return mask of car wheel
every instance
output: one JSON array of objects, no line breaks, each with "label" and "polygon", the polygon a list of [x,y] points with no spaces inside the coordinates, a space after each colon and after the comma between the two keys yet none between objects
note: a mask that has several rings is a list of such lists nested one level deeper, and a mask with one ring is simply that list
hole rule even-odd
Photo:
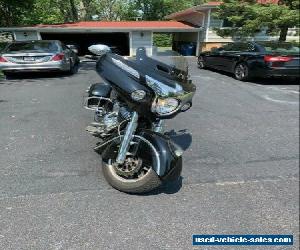
[{"label": "car wheel", "polygon": [[202,69],[206,68],[205,62],[203,57],[201,56],[199,56],[198,59],[198,68]]},{"label": "car wheel", "polygon": [[248,64],[242,63],[238,63],[240,64],[237,64],[234,70],[234,74],[236,79],[241,81],[245,81],[250,79],[249,74],[249,69],[247,65]]},{"label": "car wheel", "polygon": [[77,73],[78,69],[78,63],[76,63],[72,64],[72,61],[70,61],[70,67],[69,74],[72,75],[76,73]]}]

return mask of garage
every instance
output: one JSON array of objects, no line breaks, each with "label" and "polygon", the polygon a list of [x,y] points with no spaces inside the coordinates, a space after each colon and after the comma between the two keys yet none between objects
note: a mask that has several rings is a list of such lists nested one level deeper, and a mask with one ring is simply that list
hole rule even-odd
[{"label": "garage", "polygon": [[100,43],[101,44],[105,44],[112,48],[114,52],[115,52],[123,56],[129,56],[129,33],[118,33],[120,32],[112,33],[72,33],[47,33],[41,32],[40,35],[43,40],[59,40],[63,42],[67,45],[69,44],[73,44],[77,46],[79,50],[79,55],[81,56],[89,54],[88,47],[94,44]]},{"label": "garage", "polygon": [[159,33],[163,33],[172,34],[173,45],[171,47],[178,47],[178,44],[190,43],[194,43],[197,48],[191,55],[198,55],[199,34],[202,30],[202,28],[178,21],[87,21],[85,22],[55,24],[47,25],[43,24],[30,27],[21,27],[1,28],[1,30],[12,32],[16,41],[33,40],[37,40],[41,39],[46,40],[60,40],[67,44],[76,45],[79,49],[79,55],[81,56],[89,54],[88,47],[93,44],[104,44],[110,46],[113,51],[123,56],[134,56],[138,47],[145,47],[150,56],[152,53],[154,43],[153,38],[154,34]]}]

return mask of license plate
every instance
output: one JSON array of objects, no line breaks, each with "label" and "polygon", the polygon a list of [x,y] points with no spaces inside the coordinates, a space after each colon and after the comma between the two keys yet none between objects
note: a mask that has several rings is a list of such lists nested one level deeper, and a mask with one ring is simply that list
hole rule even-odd
[{"label": "license plate", "polygon": [[24,57],[24,59],[23,57],[24,61],[35,61],[35,58],[33,57]]}]

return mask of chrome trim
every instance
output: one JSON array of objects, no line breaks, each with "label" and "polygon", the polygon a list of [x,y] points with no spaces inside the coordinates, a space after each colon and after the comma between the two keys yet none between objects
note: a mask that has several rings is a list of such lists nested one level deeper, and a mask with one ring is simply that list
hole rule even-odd
[{"label": "chrome trim", "polygon": [[175,83],[175,88],[173,88],[151,77],[147,75],[145,75],[146,80],[146,84],[155,91],[156,94],[162,97],[168,97],[172,95],[175,95],[184,93],[182,86],[177,83]]},{"label": "chrome trim", "polygon": [[116,163],[121,164],[123,164],[125,160],[126,154],[128,150],[130,143],[131,139],[132,141],[133,136],[138,124],[138,116],[137,112],[133,112],[132,115],[131,119],[127,125],[125,132],[125,134],[120,146],[117,158],[116,159]]},{"label": "chrome trim", "polygon": [[[156,169],[157,167],[157,174],[160,175],[162,174],[160,172],[161,168],[161,164],[158,151],[156,149],[152,143],[143,137],[138,135],[133,135],[133,138],[137,138],[143,141],[150,146],[150,147],[154,152],[157,164]],[[125,136],[121,135],[116,137],[115,137],[94,148],[95,151],[99,150],[99,149],[113,141],[123,137]],[[152,167],[153,169],[153,166]]]},{"label": "chrome trim", "polygon": [[159,98],[164,99],[157,95],[153,102],[151,106],[151,111],[156,113],[157,114],[161,117],[171,115],[179,111],[187,102],[191,102],[193,97],[195,93],[196,92],[188,92],[190,93],[185,93],[174,97],[170,97],[170,98],[174,98],[178,100],[179,102],[179,104],[177,108],[173,111],[169,113],[164,114],[160,114],[156,112],[155,111],[155,107],[157,99]]},{"label": "chrome trim", "polygon": [[[93,97],[88,97],[84,98],[84,102],[83,105],[85,109],[89,110],[98,111],[99,109],[101,100],[105,100],[110,102],[113,103],[113,101],[109,98],[101,97],[91,96]],[[92,99],[98,99],[98,103],[97,107],[93,108],[90,108],[88,105],[88,101]]]},{"label": "chrome trim", "polygon": [[[157,174],[160,175],[161,175],[160,170],[161,169],[160,166],[160,160],[158,151],[156,149],[152,143],[143,137],[138,135],[136,135],[132,136],[140,139],[149,145],[153,151],[154,151],[157,163]],[[153,169],[153,166],[152,167]]]},{"label": "chrome trim", "polygon": [[159,120],[158,122],[153,122],[152,125],[152,129],[153,131],[158,133],[162,133],[164,128],[163,125],[163,120]]},{"label": "chrome trim", "polygon": [[122,62],[121,60],[118,60],[114,58],[112,58],[113,63],[128,73],[135,77],[139,79],[140,77],[140,75],[138,71]]}]

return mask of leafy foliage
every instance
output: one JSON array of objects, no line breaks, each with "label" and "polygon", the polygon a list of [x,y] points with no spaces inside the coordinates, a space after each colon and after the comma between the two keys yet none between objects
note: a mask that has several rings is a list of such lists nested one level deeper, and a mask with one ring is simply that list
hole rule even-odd
[{"label": "leafy foliage", "polygon": [[81,20],[85,21],[92,20],[161,20],[167,15],[171,13],[185,9],[204,2],[206,0],[28,0],[24,1],[16,0],[0,0],[0,26],[27,25],[38,24],[42,23],[49,24],[67,22],[73,22]]},{"label": "leafy foliage", "polygon": [[219,36],[231,36],[244,38],[248,36],[252,36],[263,28],[267,28],[267,32],[270,34],[276,34],[280,31],[280,41],[285,41],[287,33],[289,27],[299,26],[299,1],[285,0],[280,1],[279,4],[260,4],[253,0],[245,0],[241,1],[235,0],[224,0],[224,4],[218,7],[218,9],[215,15],[220,19],[227,19],[231,23],[233,27],[229,29],[216,29]]},{"label": "leafy foliage", "polygon": [[35,0],[20,1],[16,0],[0,0],[0,26],[11,26],[18,25],[23,20],[24,16],[30,15],[30,11],[33,7],[34,2]]},{"label": "leafy foliage", "polygon": [[153,33],[153,45],[157,47],[171,47],[172,45],[172,34],[155,33],[154,35]]}]

